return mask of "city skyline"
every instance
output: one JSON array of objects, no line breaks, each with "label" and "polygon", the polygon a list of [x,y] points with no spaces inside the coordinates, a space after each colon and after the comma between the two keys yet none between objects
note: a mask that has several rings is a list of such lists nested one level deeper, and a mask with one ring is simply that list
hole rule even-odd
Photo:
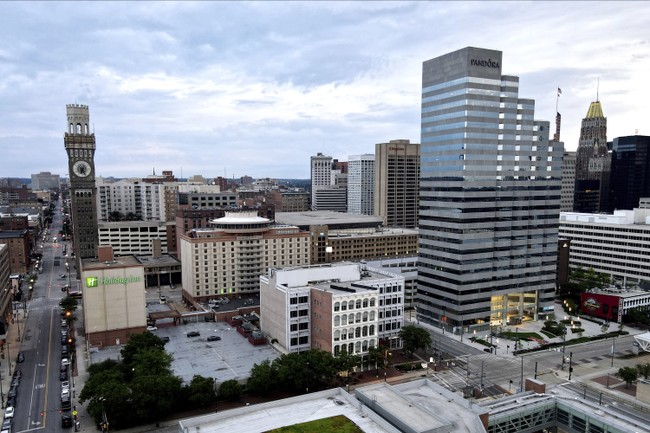
[{"label": "city skyline", "polygon": [[374,145],[396,139],[420,142],[421,64],[426,60],[470,45],[504,52],[504,74],[519,76],[527,97],[536,100],[536,117],[553,123],[558,86],[563,91],[558,104],[563,120],[561,137],[568,151],[577,149],[580,123],[597,92],[608,121],[608,138],[648,133],[642,122],[650,96],[643,73],[650,68],[644,18],[650,11],[650,5],[642,2],[513,2],[458,3],[420,2],[127,3],[115,3],[13,2],[0,4],[0,90],[2,123],[0,141],[4,157],[0,166],[0,177],[26,177],[46,170],[67,177],[67,157],[61,142],[66,129],[65,106],[71,103],[88,104],[97,141],[96,166],[97,176],[140,177],[170,169],[177,176],[238,177],[310,178],[309,157],[321,152],[344,161],[348,156],[374,152]]}]

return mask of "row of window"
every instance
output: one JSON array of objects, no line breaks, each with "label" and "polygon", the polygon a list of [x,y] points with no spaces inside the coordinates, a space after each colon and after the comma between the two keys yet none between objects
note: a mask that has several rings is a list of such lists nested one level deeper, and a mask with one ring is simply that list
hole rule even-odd
[{"label": "row of window", "polygon": [[342,340],[358,338],[370,336],[375,336],[375,325],[369,325],[371,326],[366,326],[347,329],[337,330],[334,331],[334,341],[338,341]]},{"label": "row of window", "polygon": [[361,342],[351,343],[339,345],[334,345],[334,356],[338,356],[342,351],[346,351],[348,354],[363,353],[368,352],[369,348],[375,347],[375,340],[374,339],[370,340],[365,340]]},{"label": "row of window", "polygon": [[338,315],[334,316],[334,326],[338,326],[350,324],[370,321],[374,321],[376,316],[375,311],[364,311],[363,313],[359,313],[346,315]]},{"label": "row of window", "polygon": [[338,302],[338,301],[334,303],[334,312],[342,311],[365,308],[374,307],[376,302],[375,298],[365,298],[363,299],[358,299],[355,301],[348,301]]}]

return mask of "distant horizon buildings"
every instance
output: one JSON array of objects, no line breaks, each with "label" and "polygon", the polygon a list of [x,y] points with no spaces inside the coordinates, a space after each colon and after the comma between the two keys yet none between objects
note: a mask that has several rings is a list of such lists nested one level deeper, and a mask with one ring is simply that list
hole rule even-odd
[{"label": "distant horizon buildings", "polygon": [[60,176],[57,174],[53,174],[50,172],[42,172],[31,175],[31,187],[32,191],[37,191],[55,189],[59,189],[61,181],[60,180]]},{"label": "distant horizon buildings", "polygon": [[557,233],[559,216],[563,145],[549,143],[549,122],[535,120],[535,100],[519,98],[519,77],[502,75],[502,51],[468,47],[424,62],[422,77],[421,155],[418,290],[418,317],[425,322],[463,332],[473,329],[488,330],[490,325],[505,325],[514,317],[529,317],[535,320],[553,313],[557,259]]}]

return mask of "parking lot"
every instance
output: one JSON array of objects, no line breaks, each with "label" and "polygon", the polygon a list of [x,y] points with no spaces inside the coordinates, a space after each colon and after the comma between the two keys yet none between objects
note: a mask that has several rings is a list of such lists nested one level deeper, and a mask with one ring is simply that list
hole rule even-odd
[{"label": "parking lot", "polygon": [[[232,379],[243,381],[248,378],[250,371],[254,364],[258,364],[267,359],[273,360],[281,355],[269,345],[253,346],[229,324],[224,322],[205,322],[202,317],[183,319],[188,324],[173,325],[171,319],[157,322],[157,330],[150,331],[162,338],[169,337],[164,349],[173,356],[172,368],[175,374],[188,384],[195,375],[214,378],[219,382]],[[112,346],[91,353],[91,363],[101,362],[106,359],[119,359],[122,346]],[[166,307],[152,302],[151,310],[160,310]],[[200,335],[196,337],[187,337],[187,333],[197,331]],[[217,336],[222,338],[218,341],[208,341],[209,336]]]}]

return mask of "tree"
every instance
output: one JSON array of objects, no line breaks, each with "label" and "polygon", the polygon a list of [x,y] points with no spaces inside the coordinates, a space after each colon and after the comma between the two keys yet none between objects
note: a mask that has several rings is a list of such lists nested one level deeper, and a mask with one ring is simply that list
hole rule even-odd
[{"label": "tree", "polygon": [[617,375],[624,381],[626,382],[626,388],[629,388],[629,385],[634,382],[638,379],[638,375],[639,373],[637,369],[632,367],[623,367],[618,370]]},{"label": "tree", "polygon": [[642,375],[647,380],[650,376],[650,363],[645,363],[647,364],[637,364],[636,367],[639,373],[639,375]]},{"label": "tree", "polygon": [[347,379],[348,385],[350,376],[354,370],[354,368],[358,365],[360,361],[360,356],[348,353],[347,350],[342,350],[335,359],[338,372],[345,372],[345,376]]},{"label": "tree", "polygon": [[232,401],[236,401],[241,397],[242,391],[242,387],[240,383],[235,379],[231,379],[223,382],[219,388],[219,396],[226,400]]},{"label": "tree", "polygon": [[83,404],[88,400],[87,410],[97,424],[102,418],[102,410],[108,414],[110,424],[114,428],[126,427],[132,415],[130,409],[131,390],[119,366],[115,364],[101,363],[89,377],[79,395],[79,403]]},{"label": "tree", "polygon": [[255,393],[266,394],[271,390],[278,388],[278,373],[276,368],[271,363],[268,359],[259,364],[253,364],[247,384],[248,391]]},{"label": "tree", "polygon": [[109,213],[108,217],[108,221],[114,222],[117,221],[122,221],[123,217],[123,215],[118,211],[113,211]]},{"label": "tree", "polygon": [[[131,369],[134,358],[138,352],[153,348],[160,350],[162,355],[166,355],[164,347],[164,342],[156,335],[150,332],[143,332],[143,333],[131,335],[127,343],[121,351],[121,355],[126,368]],[[168,368],[171,364],[171,358],[170,356]]]},{"label": "tree", "polygon": [[216,401],[215,388],[215,384],[214,379],[197,375],[195,375],[192,379],[189,385],[183,387],[182,391],[183,400],[187,402],[187,408],[205,407],[213,405]]},{"label": "tree", "polygon": [[420,349],[426,351],[431,347],[431,337],[427,330],[413,325],[406,325],[400,330],[399,335],[402,340],[404,349],[411,355],[416,351]]},{"label": "tree", "polygon": [[385,354],[387,351],[387,347],[382,345],[375,347],[370,347],[368,350],[368,365],[375,365],[375,369],[378,373],[380,367],[384,365]]},{"label": "tree", "polygon": [[65,311],[69,311],[72,313],[77,310],[78,304],[77,299],[67,296],[61,300],[59,304],[61,308]]}]

